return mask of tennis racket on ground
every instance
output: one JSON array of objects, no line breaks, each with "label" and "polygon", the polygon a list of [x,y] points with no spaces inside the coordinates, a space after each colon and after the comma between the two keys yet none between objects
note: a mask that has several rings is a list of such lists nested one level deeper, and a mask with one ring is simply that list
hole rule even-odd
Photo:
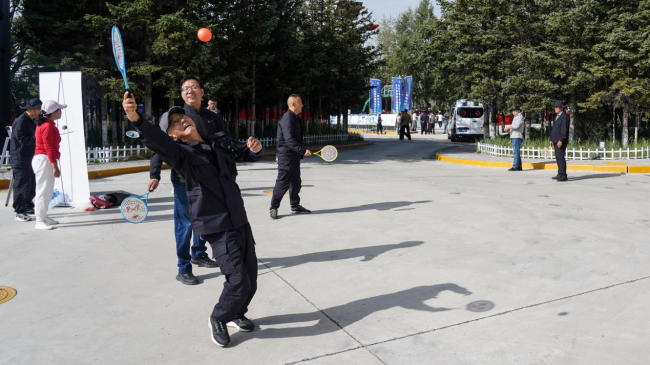
[{"label": "tennis racket on ground", "polygon": [[312,154],[320,157],[327,162],[333,162],[338,156],[338,152],[336,148],[333,146],[329,145],[324,147],[320,150]]},{"label": "tennis racket on ground", "polygon": [[121,34],[119,29],[117,26],[113,26],[111,32],[112,44],[113,52],[116,64],[123,77],[125,85],[125,91],[129,92],[129,97],[131,97],[130,89],[128,83],[126,73],[125,63],[124,50]]},{"label": "tennis racket on ground", "polygon": [[139,196],[131,196],[125,199],[122,203],[120,207],[120,211],[124,219],[129,222],[134,223],[138,223],[142,222],[147,218],[148,214],[148,198],[149,192]]}]

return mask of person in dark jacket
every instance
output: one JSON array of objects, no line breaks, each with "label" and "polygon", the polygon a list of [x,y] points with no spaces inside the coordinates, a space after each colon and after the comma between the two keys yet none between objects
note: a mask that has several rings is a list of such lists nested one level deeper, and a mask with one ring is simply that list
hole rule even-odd
[{"label": "person in dark jacket", "polygon": [[166,134],[150,123],[138,112],[136,101],[125,92],[123,106],[128,118],[140,132],[142,143],[160,155],[161,159],[184,175],[191,223],[194,234],[203,235],[211,245],[213,254],[225,279],[224,287],[209,319],[211,338],[218,346],[226,346],[230,341],[227,326],[237,327],[241,332],[254,330],[254,325],[245,315],[257,288],[257,258],[255,252],[255,243],[245,209],[240,190],[236,182],[237,170],[236,161],[258,161],[262,156],[262,144],[251,136],[246,144],[232,139],[221,132],[207,136],[200,134],[194,122],[181,107],[172,107],[168,113],[168,129]]},{"label": "person in dark jacket", "polygon": [[555,104],[555,108],[556,118],[554,122],[552,131],[550,145],[554,147],[558,169],[558,175],[552,178],[560,182],[569,180],[566,173],[566,165],[565,154],[568,143],[569,130],[570,126],[570,119],[564,110],[565,106],[562,101],[558,100]]},{"label": "person in dark jacket", "polygon": [[280,206],[281,201],[287,190],[289,190],[291,211],[292,214],[307,214],[311,212],[300,205],[300,200],[299,193],[301,186],[300,163],[304,156],[311,156],[311,151],[306,149],[302,145],[302,124],[301,120],[298,116],[301,112],[303,107],[302,100],[298,95],[292,94],[288,99],[287,104],[289,109],[283,116],[278,124],[277,135],[277,152],[278,174],[272,197],[270,211],[270,217],[276,220],[278,216],[277,212]]},{"label": "person in dark jacket", "polygon": [[[189,212],[188,202],[185,196],[186,185],[182,172],[172,169],[171,178],[174,194],[174,225],[177,255],[178,259],[178,272],[176,279],[185,285],[195,285],[199,283],[198,279],[192,274],[192,264],[202,267],[217,268],[217,263],[210,259],[207,253],[206,241],[197,234],[192,235]],[[200,80],[193,76],[186,76],[181,81],[181,95],[185,103],[183,108],[186,115],[193,120],[200,135],[207,136],[222,132],[229,136],[221,115],[200,107],[204,93]],[[154,191],[159,185],[162,161],[158,153],[153,153],[150,163],[150,180],[148,186],[148,191]],[[167,132],[168,116],[166,112],[161,118],[160,126],[163,131]]]},{"label": "person in dark jacket", "polygon": [[412,119],[407,110],[406,108],[402,113],[400,117],[400,129],[399,140],[403,140],[405,135],[408,137],[408,140],[411,140],[410,130],[410,126],[412,122]]},{"label": "person in dark jacket", "polygon": [[35,154],[36,141],[35,140],[35,133],[36,125],[34,120],[41,112],[42,101],[38,99],[30,99],[22,109],[26,111],[13,121],[10,145],[10,162],[14,179],[13,200],[13,206],[15,213],[15,220],[23,222],[31,221],[30,215],[35,215],[33,200],[35,196],[36,183],[35,176],[32,166],[32,160]]}]

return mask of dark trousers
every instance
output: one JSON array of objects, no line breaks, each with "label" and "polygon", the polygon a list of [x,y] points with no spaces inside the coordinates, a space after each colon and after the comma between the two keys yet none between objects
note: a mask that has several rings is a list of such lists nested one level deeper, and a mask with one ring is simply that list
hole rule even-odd
[{"label": "dark trousers", "polygon": [[300,160],[296,159],[290,159],[282,157],[279,157],[278,162],[278,174],[273,192],[271,203],[271,209],[279,209],[283,197],[288,189],[290,193],[290,206],[293,208],[300,206],[300,201],[299,192],[301,188],[300,163]]},{"label": "dark trousers", "polygon": [[557,144],[554,145],[555,152],[557,165],[558,165],[558,176],[562,177],[566,177],[567,176],[566,171],[566,161],[565,157],[566,145],[563,143],[562,147],[557,147]]},{"label": "dark trousers", "polygon": [[403,140],[405,135],[408,137],[408,140],[411,140],[410,130],[410,126],[408,125],[401,125],[400,128],[400,140]]},{"label": "dark trousers", "polygon": [[428,124],[429,131],[427,131],[431,134],[435,134],[435,122],[431,122],[429,123]]},{"label": "dark trousers", "polygon": [[377,130],[378,134],[383,133],[383,128],[382,124],[377,124]]},{"label": "dark trousers", "polygon": [[217,304],[215,305],[211,316],[218,320],[228,322],[234,319],[239,315],[243,315],[248,311],[248,307],[257,289],[258,264],[255,249],[255,243],[249,223],[237,229],[204,236],[211,245],[214,258],[225,278],[224,286]]},{"label": "dark trousers", "polygon": [[207,249],[205,240],[198,235],[193,236],[189,212],[189,206],[186,191],[186,186],[181,184],[173,184],[174,190],[174,225],[176,244],[176,249],[178,260],[178,267],[179,273],[184,274],[192,273],[191,259],[196,259],[206,254]]},{"label": "dark trousers", "polygon": [[23,168],[23,166],[13,167],[14,188],[13,189],[13,208],[16,213],[24,214],[28,210],[34,209],[34,204],[33,200],[35,196],[36,182],[34,172],[31,165],[31,160],[30,158],[29,165]]},{"label": "dark trousers", "polygon": [[428,126],[427,127],[427,122],[421,122],[421,130],[422,134],[427,134],[427,130]]}]

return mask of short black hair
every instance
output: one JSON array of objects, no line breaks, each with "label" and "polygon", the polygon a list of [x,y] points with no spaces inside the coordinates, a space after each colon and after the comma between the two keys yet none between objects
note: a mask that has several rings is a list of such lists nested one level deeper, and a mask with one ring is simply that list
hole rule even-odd
[{"label": "short black hair", "polygon": [[209,99],[207,100],[217,102],[217,98],[214,96],[209,96]]},{"label": "short black hair", "polygon": [[182,87],[182,86],[186,81],[191,80],[195,80],[198,84],[201,89],[203,89],[202,82],[195,76],[191,75],[187,75],[181,79],[180,84],[181,89]]}]

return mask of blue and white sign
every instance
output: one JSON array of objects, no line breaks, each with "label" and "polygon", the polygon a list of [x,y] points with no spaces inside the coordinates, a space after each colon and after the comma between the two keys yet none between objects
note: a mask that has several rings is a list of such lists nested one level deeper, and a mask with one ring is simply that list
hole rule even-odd
[{"label": "blue and white sign", "polygon": [[371,79],[370,82],[371,87],[370,92],[370,114],[374,114],[381,113],[382,109],[381,81],[377,79]]},{"label": "blue and white sign", "polygon": [[403,96],[404,94],[404,99],[402,107],[402,111],[404,109],[412,110],[412,76],[407,76],[405,79],[404,89]]},{"label": "blue and white sign", "polygon": [[392,109],[395,114],[403,110],[402,104],[403,100],[402,87],[402,79],[398,77],[393,77],[392,82]]}]

